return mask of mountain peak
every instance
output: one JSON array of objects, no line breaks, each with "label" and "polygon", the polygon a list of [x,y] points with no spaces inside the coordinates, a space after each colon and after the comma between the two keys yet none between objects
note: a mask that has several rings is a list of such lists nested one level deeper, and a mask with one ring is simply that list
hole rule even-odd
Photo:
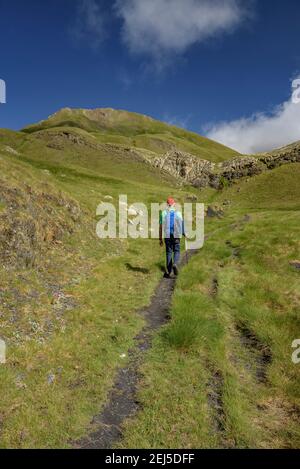
[{"label": "mountain peak", "polygon": [[166,123],[145,115],[125,110],[119,110],[111,108],[79,109],[67,107],[57,111],[47,119],[23,129],[24,132],[29,133],[41,132],[46,130],[58,128],[72,129],[77,131],[82,130],[87,132],[98,138],[103,143],[108,143],[121,144],[130,147],[136,147],[148,150],[161,154],[167,151],[177,149],[208,160],[216,162],[223,161],[239,154],[231,149],[198,134]]}]

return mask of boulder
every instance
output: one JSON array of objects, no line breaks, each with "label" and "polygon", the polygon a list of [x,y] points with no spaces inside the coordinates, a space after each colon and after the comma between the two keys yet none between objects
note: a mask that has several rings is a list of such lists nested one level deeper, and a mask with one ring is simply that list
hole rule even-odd
[{"label": "boulder", "polygon": [[222,218],[224,214],[224,213],[223,209],[217,205],[209,205],[206,212],[208,217],[215,217]]}]

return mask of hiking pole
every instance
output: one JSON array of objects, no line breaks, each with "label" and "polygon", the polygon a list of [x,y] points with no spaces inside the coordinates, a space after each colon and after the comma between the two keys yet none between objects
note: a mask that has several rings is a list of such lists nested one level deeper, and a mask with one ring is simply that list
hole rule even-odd
[{"label": "hiking pole", "polygon": [[187,241],[185,236],[185,261],[187,265],[188,260],[188,256]]}]

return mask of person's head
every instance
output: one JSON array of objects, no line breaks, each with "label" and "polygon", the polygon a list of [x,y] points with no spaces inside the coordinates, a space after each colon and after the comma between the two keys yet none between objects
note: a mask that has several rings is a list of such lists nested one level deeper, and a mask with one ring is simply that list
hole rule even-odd
[{"label": "person's head", "polygon": [[175,205],[175,201],[174,198],[170,197],[169,196],[167,200],[167,204],[170,208],[171,207]]}]

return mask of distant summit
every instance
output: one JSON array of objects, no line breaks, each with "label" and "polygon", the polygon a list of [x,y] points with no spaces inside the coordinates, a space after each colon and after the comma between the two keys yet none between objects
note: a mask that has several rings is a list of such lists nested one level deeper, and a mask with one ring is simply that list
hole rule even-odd
[{"label": "distant summit", "polygon": [[159,154],[169,151],[177,149],[214,162],[218,162],[230,159],[235,156],[239,155],[236,151],[204,137],[196,133],[154,119],[148,116],[124,110],[117,110],[110,108],[84,109],[78,109],[64,108],[51,115],[48,119],[27,127],[22,131],[28,133],[33,133],[55,128],[75,128],[83,130],[98,138],[104,143],[122,144],[131,147],[136,147],[152,151]]}]

